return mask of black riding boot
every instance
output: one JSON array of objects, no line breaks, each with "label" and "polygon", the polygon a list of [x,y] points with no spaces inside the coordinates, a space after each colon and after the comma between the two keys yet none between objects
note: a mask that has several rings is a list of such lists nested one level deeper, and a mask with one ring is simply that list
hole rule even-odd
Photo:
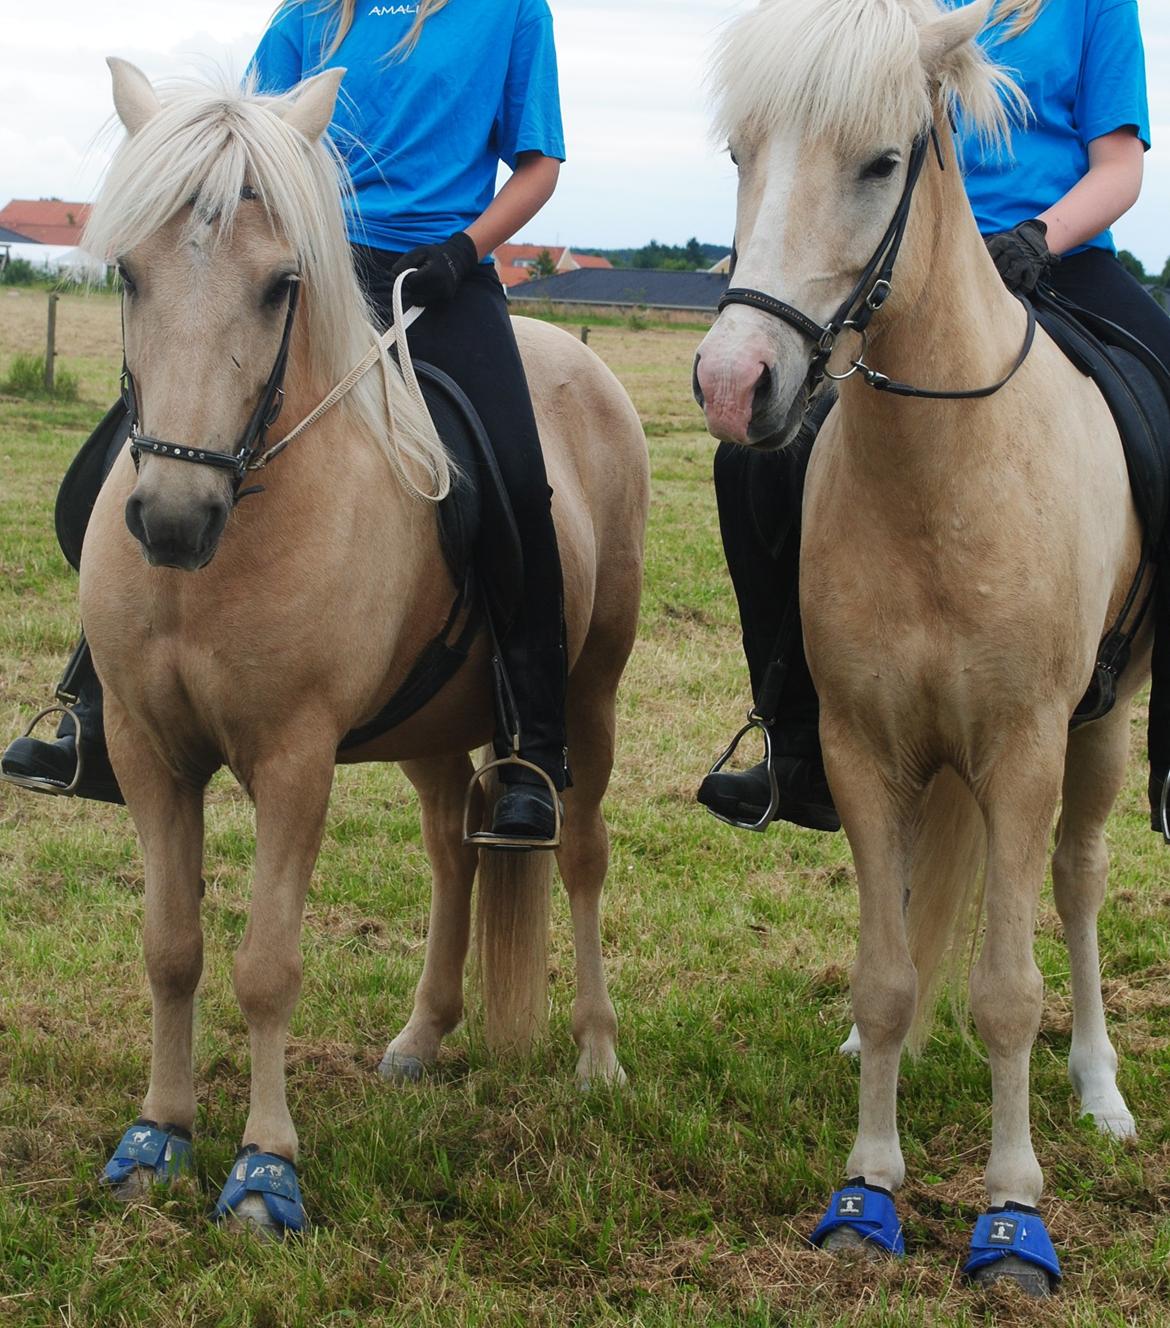
[{"label": "black riding boot", "polygon": [[762,822],[772,802],[772,774],[775,778],[777,797],[771,818],[818,830],[839,830],[840,824],[827,783],[819,742],[819,704],[804,655],[798,601],[800,518],[805,474],[814,439],[836,397],[827,394],[817,402],[797,439],[784,450],[768,452],[722,443],[714,459],[714,478],[725,557],[737,599],[756,713],[765,714],[772,752],[771,773],[766,760],[745,771],[720,771],[706,776],[697,793],[698,801],[723,818],[752,825]]},{"label": "black riding boot", "polygon": [[[104,738],[102,692],[84,635],[75,649],[56,691],[58,700],[68,705],[77,717],[77,725],[68,714],[62,715],[55,742],[29,736],[16,739],[0,757],[0,770],[26,788],[51,794],[63,794],[120,804],[125,802],[110,764]],[[80,776],[75,787],[70,788],[77,774],[80,752]]]}]

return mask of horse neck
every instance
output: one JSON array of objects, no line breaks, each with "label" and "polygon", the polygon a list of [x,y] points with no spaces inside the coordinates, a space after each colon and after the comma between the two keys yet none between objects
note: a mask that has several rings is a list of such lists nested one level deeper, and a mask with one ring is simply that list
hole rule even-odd
[{"label": "horse neck", "polygon": [[[894,283],[900,297],[889,301],[873,324],[867,362],[889,378],[930,389],[965,390],[996,382],[1007,372],[1019,351],[1027,321],[1019,302],[1006,290],[986,250],[967,202],[949,128],[940,131],[945,167],[940,171],[931,153],[918,186],[905,249],[895,270]],[[978,463],[995,439],[994,417],[1003,408],[998,394],[977,402],[910,398],[873,391],[856,375],[842,384],[841,407],[852,462],[868,471],[872,483],[904,493],[909,486],[930,489],[935,482],[953,488],[956,471]],[[963,424],[978,415],[978,433]]]}]

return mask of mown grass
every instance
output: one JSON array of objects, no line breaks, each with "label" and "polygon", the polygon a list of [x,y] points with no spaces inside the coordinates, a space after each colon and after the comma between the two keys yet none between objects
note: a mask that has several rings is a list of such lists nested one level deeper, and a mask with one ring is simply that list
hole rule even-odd
[{"label": "mown grass", "polygon": [[[701,814],[690,799],[700,774],[743,711],[744,675],[710,494],[710,448],[687,392],[694,333],[599,328],[589,340],[629,386],[650,432],[654,485],[642,632],[623,690],[619,761],[608,806],[615,847],[602,924],[628,1089],[578,1094],[568,1024],[573,964],[564,899],[555,905],[550,1038],[526,1063],[496,1063],[483,1052],[474,1017],[451,1037],[438,1073],[416,1088],[390,1089],[373,1072],[384,1045],[407,1016],[425,941],[429,882],[411,792],[394,768],[342,768],[304,932],[305,983],[290,1042],[290,1103],[300,1131],[310,1234],[279,1249],[228,1235],[206,1221],[247,1115],[247,1037],[230,987],[230,956],[245,927],[251,854],[250,807],[230,780],[218,776],[209,795],[205,967],[196,1052],[199,1111],[196,1178],[152,1205],[120,1209],[98,1196],[95,1176],[138,1103],[148,1074],[149,1008],[138,937],[143,871],[125,811],[0,792],[0,1317],[2,1325],[518,1325],[732,1326],[1023,1323],[1092,1325],[1165,1324],[1170,1302],[1170,990],[1168,857],[1145,827],[1138,760],[1111,825],[1114,885],[1101,922],[1108,1006],[1140,1142],[1116,1146],[1079,1121],[1064,1070],[1069,1034],[1067,961],[1047,892],[1037,948],[1047,982],[1045,1021],[1032,1062],[1036,1147],[1047,1176],[1046,1216],[1065,1263],[1066,1287],[1051,1306],[968,1290],[957,1276],[972,1221],[984,1203],[980,1177],[989,1142],[989,1073],[977,1051],[945,1018],[924,1057],[904,1066],[900,1109],[910,1178],[899,1200],[911,1254],[900,1267],[837,1265],[802,1244],[842,1172],[856,1114],[856,1066],[834,1055],[849,1022],[847,980],[856,922],[855,887],[843,838],[779,828],[762,837],[737,834]],[[68,297],[59,310],[63,351],[82,367],[79,404],[0,403],[0,735],[11,734],[51,687],[75,632],[75,584],[52,540],[52,505],[61,472],[117,387],[117,306]],[[4,305],[0,362],[33,337],[40,306],[26,305],[16,330]]]}]

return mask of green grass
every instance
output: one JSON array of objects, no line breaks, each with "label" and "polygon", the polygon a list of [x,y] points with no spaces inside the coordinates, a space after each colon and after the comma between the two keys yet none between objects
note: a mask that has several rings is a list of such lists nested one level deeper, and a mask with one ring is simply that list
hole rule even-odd
[{"label": "green grass", "polygon": [[[602,927],[629,1088],[581,1096],[573,1086],[568,1015],[573,963],[564,898],[555,899],[550,1037],[526,1063],[496,1063],[482,1050],[474,1017],[451,1037],[438,1073],[417,1088],[390,1089],[373,1072],[385,1044],[406,1018],[425,940],[429,886],[412,793],[394,768],[340,769],[304,932],[305,982],[289,1045],[289,1089],[312,1228],[307,1238],[274,1248],[216,1230],[206,1218],[239,1140],[247,1108],[247,1037],[230,986],[231,955],[245,928],[252,846],[250,806],[228,778],[216,777],[209,797],[205,968],[197,1036],[197,1176],[151,1205],[121,1209],[98,1196],[95,1178],[145,1090],[150,1011],[139,943],[143,869],[124,810],[0,792],[0,1324],[231,1326],[372,1324],[757,1328],[842,1324],[1165,1324],[1170,1302],[1170,976],[1167,853],[1145,827],[1137,758],[1111,827],[1114,884],[1101,921],[1109,1011],[1140,1142],[1115,1146],[1078,1121],[1064,1069],[1069,1039],[1067,962],[1049,893],[1041,911],[1037,954],[1048,981],[1044,1025],[1032,1062],[1036,1148],[1047,1175],[1046,1216],[1065,1263],[1066,1287],[1054,1304],[1036,1308],[1007,1291],[988,1297],[962,1286],[957,1271],[982,1198],[981,1173],[990,1139],[988,1067],[945,1017],[924,1057],[904,1065],[900,1110],[909,1181],[898,1199],[912,1253],[904,1265],[856,1268],[805,1249],[802,1239],[842,1175],[856,1113],[856,1068],[833,1053],[849,1024],[847,975],[856,931],[855,885],[844,839],[779,827],[765,836],[740,835],[700,814],[690,798],[701,774],[743,712],[745,680],[710,490],[710,449],[687,393],[694,333],[601,328],[590,340],[632,390],[651,436],[654,488],[642,632],[622,695],[619,762],[608,807],[615,845]],[[0,735],[11,734],[51,688],[76,630],[75,583],[52,540],[52,506],[60,474],[116,389],[117,352],[86,360],[79,404],[0,402]]]},{"label": "green grass", "polygon": [[6,378],[0,382],[0,393],[23,397],[56,399],[62,401],[76,401],[79,394],[79,382],[76,374],[62,367],[55,367],[53,384],[50,388],[45,381],[45,355],[18,355],[13,358]]}]

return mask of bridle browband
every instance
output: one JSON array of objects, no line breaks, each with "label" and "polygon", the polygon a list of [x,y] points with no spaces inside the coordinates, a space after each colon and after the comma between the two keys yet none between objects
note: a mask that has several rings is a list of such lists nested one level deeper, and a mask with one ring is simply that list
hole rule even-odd
[{"label": "bridle browband", "polygon": [[[903,191],[887,229],[854,287],[828,322],[821,325],[800,310],[764,292],[748,287],[729,287],[716,306],[719,313],[732,304],[745,305],[776,318],[794,328],[815,345],[805,384],[809,395],[827,377],[837,382],[858,373],[872,389],[902,396],[935,399],[972,399],[990,396],[1001,389],[1015,375],[1029,355],[1035,337],[1035,315],[1030,302],[1020,299],[1027,312],[1027,325],[1020,353],[1007,374],[994,384],[982,388],[952,391],[927,389],[896,381],[865,364],[867,329],[875,313],[883,306],[891,291],[893,271],[907,227],[915,187],[921,177],[928,150],[932,145],[941,170],[945,168],[937,130],[934,126],[917,137],[912,146]],[[840,336],[847,330],[861,335],[861,349],[845,373],[833,373],[827,368]]]},{"label": "bridle browband", "polygon": [[233,503],[259,488],[241,489],[248,470],[257,468],[257,461],[264,447],[266,434],[280,414],[284,399],[283,383],[287,367],[292,330],[298,303],[301,280],[298,274],[289,278],[288,304],[280,345],[263,391],[233,452],[223,452],[178,444],[141,433],[139,426],[138,398],[133,377],[124,358],[121,377],[122,395],[131,424],[130,453],[137,470],[142,452],[231,471],[233,479]]}]

